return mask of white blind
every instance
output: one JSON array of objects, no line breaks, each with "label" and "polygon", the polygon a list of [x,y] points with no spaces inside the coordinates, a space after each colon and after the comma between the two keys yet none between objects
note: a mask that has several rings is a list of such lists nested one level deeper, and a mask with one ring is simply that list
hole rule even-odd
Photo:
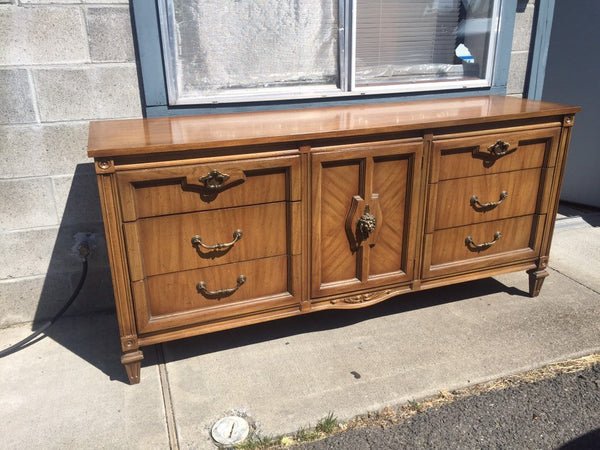
[{"label": "white blind", "polygon": [[356,77],[357,83],[393,78],[428,76],[439,76],[440,71],[452,72],[460,69],[460,65],[455,65],[455,54],[461,0],[357,0],[356,37]]}]

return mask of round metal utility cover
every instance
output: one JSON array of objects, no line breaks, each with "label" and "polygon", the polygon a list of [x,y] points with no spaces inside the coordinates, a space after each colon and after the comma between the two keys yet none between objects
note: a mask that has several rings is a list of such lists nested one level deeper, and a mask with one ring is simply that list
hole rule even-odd
[{"label": "round metal utility cover", "polygon": [[247,421],[240,417],[234,416],[229,416],[218,420],[213,426],[211,433],[214,440],[219,443],[225,445],[231,445],[240,443],[245,440],[249,433],[249,425]]}]

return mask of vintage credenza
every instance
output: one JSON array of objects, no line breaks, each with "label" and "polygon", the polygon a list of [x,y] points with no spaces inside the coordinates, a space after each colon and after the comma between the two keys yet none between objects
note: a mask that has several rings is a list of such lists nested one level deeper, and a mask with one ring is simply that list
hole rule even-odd
[{"label": "vintage credenza", "polygon": [[499,96],[451,99],[187,117],[172,117],[91,122],[88,155],[93,157],[98,181],[121,338],[122,360],[132,383],[139,382],[143,346],[170,340],[331,308],[360,308],[405,293],[520,270],[528,272],[532,297],[538,294],[545,276],[567,150],[577,107]]}]

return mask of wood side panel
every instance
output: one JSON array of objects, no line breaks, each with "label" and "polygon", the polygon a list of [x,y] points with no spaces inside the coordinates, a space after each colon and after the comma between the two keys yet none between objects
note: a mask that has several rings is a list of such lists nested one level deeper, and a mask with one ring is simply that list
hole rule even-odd
[{"label": "wood side panel", "polygon": [[124,240],[121,225],[119,206],[115,184],[114,175],[97,175],[101,207],[105,231],[115,302],[123,352],[135,352],[139,347],[137,340],[136,318],[133,307]]},{"label": "wood side panel", "polygon": [[[143,256],[146,277],[160,274],[193,269],[286,254],[288,245],[287,202],[279,202],[260,205],[142,219],[138,221],[140,249]],[[197,235],[205,245],[229,244],[235,241],[234,233],[238,230],[242,232],[242,236],[231,247],[220,249],[207,249],[199,245],[193,245],[192,238]]]},{"label": "wood side panel", "polygon": [[[437,186],[438,193],[436,202],[435,221],[435,229],[441,229],[496,220],[516,216],[532,215],[536,210],[540,185],[541,168],[527,170],[508,172],[458,179],[441,181]],[[481,204],[502,201],[495,207],[482,207]],[[476,196],[480,204],[471,201],[472,196]],[[508,195],[503,199],[503,193]]]},{"label": "wood side panel", "polygon": [[[560,194],[562,185],[572,131],[573,121],[573,116],[567,116],[565,122],[568,126],[563,127],[558,148],[556,162],[556,169],[552,172],[548,174],[553,177],[547,179],[548,193],[548,218],[542,239],[540,256],[544,258],[549,258],[550,250],[556,218],[558,211]],[[545,267],[546,262],[541,262],[539,265]]]}]

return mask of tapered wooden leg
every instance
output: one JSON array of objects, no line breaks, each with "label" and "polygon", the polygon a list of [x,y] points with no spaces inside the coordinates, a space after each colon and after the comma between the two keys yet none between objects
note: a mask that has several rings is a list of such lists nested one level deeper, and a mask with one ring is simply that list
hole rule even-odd
[{"label": "tapered wooden leg", "polygon": [[542,287],[544,280],[549,274],[546,270],[531,269],[527,272],[529,276],[529,292],[531,297],[535,297],[538,296]]},{"label": "tapered wooden leg", "polygon": [[129,380],[130,384],[136,384],[140,382],[141,364],[143,357],[143,352],[139,350],[131,352],[124,353],[121,358],[122,365],[124,364]]}]

